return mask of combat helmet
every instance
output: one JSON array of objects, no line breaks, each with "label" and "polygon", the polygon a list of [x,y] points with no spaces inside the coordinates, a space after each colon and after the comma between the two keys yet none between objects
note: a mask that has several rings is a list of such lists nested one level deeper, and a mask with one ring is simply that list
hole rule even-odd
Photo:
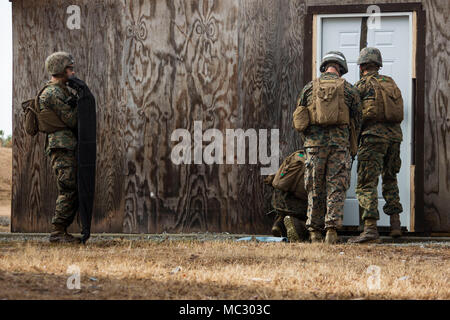
[{"label": "combat helmet", "polygon": [[331,51],[327,53],[326,54],[322,59],[320,67],[320,72],[325,72],[325,68],[326,64],[330,62],[334,62],[340,65],[341,66],[340,71],[341,76],[347,73],[348,71],[347,63],[344,54],[338,51]]},{"label": "combat helmet", "polygon": [[382,67],[382,58],[380,50],[374,47],[366,47],[361,50],[357,63],[359,65],[367,63],[374,63],[380,67]]},{"label": "combat helmet", "polygon": [[46,70],[50,75],[54,75],[63,74],[66,67],[75,63],[73,58],[72,55],[66,52],[55,52],[46,58],[45,65]]}]

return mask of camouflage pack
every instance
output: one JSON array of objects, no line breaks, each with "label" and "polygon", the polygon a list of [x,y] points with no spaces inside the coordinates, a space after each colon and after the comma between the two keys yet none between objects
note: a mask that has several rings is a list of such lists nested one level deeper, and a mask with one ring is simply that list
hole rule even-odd
[{"label": "camouflage pack", "polygon": [[28,135],[35,136],[38,132],[51,133],[67,128],[67,127],[52,110],[47,108],[40,110],[39,103],[39,98],[42,93],[49,85],[45,85],[39,92],[35,98],[27,100],[22,103],[22,107],[24,114],[23,122],[25,131]]},{"label": "camouflage pack", "polygon": [[310,124],[326,126],[331,125],[340,125],[349,124],[349,110],[345,103],[344,92],[345,80],[341,78],[338,79],[328,80],[315,79],[313,85],[312,98],[312,102],[308,107]]},{"label": "camouflage pack", "polygon": [[302,132],[308,127],[310,123],[309,112],[307,107],[303,106],[298,106],[294,112],[293,115],[293,126],[297,131]]},{"label": "camouflage pack", "polygon": [[379,77],[372,76],[367,79],[373,85],[375,92],[375,100],[367,100],[363,101],[363,120],[366,121],[366,120],[380,122],[388,122],[399,123],[403,121],[404,116],[403,105],[403,101],[400,90],[397,86],[394,80],[390,77],[384,75]]},{"label": "camouflage pack", "polygon": [[297,151],[289,155],[283,162],[274,177],[272,182],[272,186],[277,189],[287,192],[291,192],[298,198],[306,200],[307,198],[307,194],[305,188],[304,178],[305,166],[305,162],[306,158],[303,150],[297,150]]}]

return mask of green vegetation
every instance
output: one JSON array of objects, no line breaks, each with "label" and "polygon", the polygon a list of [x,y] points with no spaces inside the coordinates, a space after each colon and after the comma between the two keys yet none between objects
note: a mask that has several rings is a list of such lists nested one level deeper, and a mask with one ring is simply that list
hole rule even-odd
[{"label": "green vegetation", "polygon": [[0,146],[3,147],[11,148],[12,146],[12,136],[10,135],[8,135],[5,139],[4,135],[4,131],[2,130],[0,130]]}]

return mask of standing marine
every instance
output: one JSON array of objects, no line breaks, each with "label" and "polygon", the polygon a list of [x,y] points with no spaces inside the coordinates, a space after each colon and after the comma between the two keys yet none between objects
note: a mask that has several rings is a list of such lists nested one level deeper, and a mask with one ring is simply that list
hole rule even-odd
[{"label": "standing marine", "polygon": [[308,194],[308,205],[306,226],[310,234],[311,242],[323,242],[322,231],[324,227],[326,231],[325,242],[331,244],[338,242],[337,230],[342,226],[344,202],[346,198],[346,192],[349,187],[352,158],[356,153],[356,143],[352,143],[359,134],[361,119],[360,99],[358,93],[351,84],[341,77],[348,72],[345,56],[339,51],[330,51],[323,57],[320,67],[321,73],[320,77],[308,83],[300,93],[297,103],[297,108],[294,114],[294,126],[301,134],[306,155],[305,172],[305,188]]},{"label": "standing marine", "polygon": [[360,67],[362,77],[355,85],[359,93],[362,104],[363,116],[363,121],[358,152],[357,185],[356,192],[359,204],[363,211],[362,218],[364,222],[364,230],[359,236],[348,240],[352,243],[379,242],[379,235],[377,229],[377,222],[379,218],[377,189],[379,176],[382,175],[382,193],[386,202],[382,210],[390,217],[391,237],[401,237],[401,228],[399,215],[402,211],[402,206],[400,202],[397,178],[401,166],[400,151],[400,146],[402,139],[402,132],[400,124],[403,119],[403,102],[401,93],[394,80],[390,77],[379,74],[379,69],[383,66],[381,52],[376,48],[368,47],[361,50],[357,63]]},{"label": "standing marine", "polygon": [[76,149],[77,145],[77,97],[69,91],[66,85],[69,78],[74,75],[74,62],[73,58],[69,53],[63,52],[56,52],[47,57],[45,64],[46,71],[51,75],[51,79],[45,86],[38,97],[40,111],[47,109],[54,112],[62,123],[61,128],[51,133],[47,133],[45,145],[45,153],[50,159],[53,171],[57,179],[57,187],[58,193],[56,204],[55,213],[52,220],[52,230],[49,238],[50,242],[72,242],[79,243],[80,239],[67,233],[67,229],[73,222],[78,208],[77,167]]}]

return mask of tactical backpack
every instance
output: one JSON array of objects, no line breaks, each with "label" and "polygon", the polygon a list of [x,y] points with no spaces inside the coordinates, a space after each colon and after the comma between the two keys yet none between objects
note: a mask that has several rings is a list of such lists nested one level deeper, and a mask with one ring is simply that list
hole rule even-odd
[{"label": "tactical backpack", "polygon": [[374,76],[370,76],[368,80],[373,86],[375,90],[375,100],[363,100],[363,120],[366,121],[366,120],[380,122],[385,122],[402,123],[404,116],[403,105],[403,101],[400,90],[393,79],[390,77],[382,75],[380,79]]},{"label": "tactical backpack", "polygon": [[303,150],[297,150],[297,151],[289,155],[283,162],[277,172],[273,178],[272,182],[272,186],[277,189],[287,192],[291,192],[298,198],[305,200],[307,200],[307,193],[305,189],[304,177],[305,167],[305,155]]},{"label": "tactical backpack", "polygon": [[299,105],[296,109],[293,114],[293,126],[297,131],[302,132],[309,126],[310,122],[309,111],[307,107]]},{"label": "tactical backpack", "polygon": [[22,107],[24,114],[24,126],[26,133],[32,136],[36,135],[38,132],[51,133],[67,128],[67,127],[60,119],[54,111],[48,108],[44,108],[43,110],[40,110],[39,102],[39,98],[42,93],[49,85],[49,83],[42,88],[34,99],[27,100],[22,103]]},{"label": "tactical backpack", "polygon": [[341,78],[338,79],[323,80],[319,79],[314,80],[312,96],[312,102],[308,107],[309,110],[310,124],[315,125],[327,126],[330,125],[349,125],[349,111],[345,101],[344,94],[345,80]]}]

